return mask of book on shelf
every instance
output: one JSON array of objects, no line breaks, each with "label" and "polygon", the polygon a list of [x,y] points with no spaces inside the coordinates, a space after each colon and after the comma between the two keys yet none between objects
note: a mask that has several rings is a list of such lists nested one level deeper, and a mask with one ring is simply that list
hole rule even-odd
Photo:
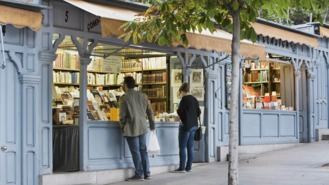
[{"label": "book on shelf", "polygon": [[144,74],[143,75],[143,83],[147,84],[156,83],[165,83],[167,80],[167,74],[166,72],[162,72],[160,73]]},{"label": "book on shelf", "polygon": [[143,66],[143,70],[161,69],[166,69],[167,65],[166,61],[166,57],[154,57],[150,58],[143,58],[142,60]]},{"label": "book on shelf", "polygon": [[122,84],[124,80],[125,74],[121,73],[119,73],[117,77],[117,84]]},{"label": "book on shelf", "polygon": [[258,81],[262,82],[267,81],[268,81],[268,72],[266,71],[260,71],[260,73]]},{"label": "book on shelf", "polygon": [[79,108],[75,107],[80,105],[75,102],[80,100],[79,99],[79,92],[78,88],[72,87],[63,87],[53,86],[53,118],[54,124],[76,124],[79,122],[75,119],[79,113]]},{"label": "book on shelf", "polygon": [[106,74],[105,77],[105,84],[108,85],[113,85],[117,84],[117,74]]},{"label": "book on shelf", "polygon": [[156,114],[164,112],[166,112],[167,107],[167,103],[165,102],[152,102],[151,105],[153,112]]},{"label": "book on shelf", "polygon": [[87,70],[90,71],[103,72],[104,70],[104,63],[103,61],[104,59],[100,57],[91,57],[91,61],[89,65],[87,66]]},{"label": "book on shelf", "polygon": [[245,65],[250,66],[251,69],[254,70],[267,70],[269,67],[269,63],[265,61],[253,62],[255,61],[249,61],[251,62],[247,62],[247,64]]},{"label": "book on shelf", "polygon": [[123,61],[122,62],[122,71],[141,71],[142,69],[142,64],[139,59],[131,59],[127,60],[127,59]]},{"label": "book on shelf", "polygon": [[268,71],[251,71],[250,73],[246,73],[245,76],[245,82],[249,83],[254,82],[268,82],[269,80],[268,75]]},{"label": "book on shelf", "polygon": [[162,87],[150,88],[143,88],[142,91],[150,98],[165,98],[166,96],[166,87],[164,86],[160,86]]},{"label": "book on shelf", "polygon": [[79,72],[69,72],[57,71],[53,71],[53,82],[56,83],[65,83],[78,84],[80,79],[80,77]]},{"label": "book on shelf", "polygon": [[105,72],[114,73],[120,73],[122,66],[123,57],[117,56],[111,56],[109,57],[105,59],[104,58],[103,65],[103,69]]},{"label": "book on shelf", "polygon": [[279,70],[281,68],[281,64],[277,62],[275,62],[271,63],[271,65],[272,69],[277,70]]},{"label": "book on shelf", "polygon": [[57,56],[54,63],[53,62],[53,67],[56,68],[73,69],[80,69],[79,56],[77,52],[61,50],[58,50],[57,55]]}]

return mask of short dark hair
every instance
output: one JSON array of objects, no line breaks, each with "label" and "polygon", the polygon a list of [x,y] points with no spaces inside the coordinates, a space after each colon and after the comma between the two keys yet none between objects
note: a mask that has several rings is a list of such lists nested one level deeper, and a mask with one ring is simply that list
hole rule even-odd
[{"label": "short dark hair", "polygon": [[189,87],[188,83],[184,83],[180,86],[179,91],[179,92],[183,92],[188,93],[190,89],[189,88]]},{"label": "short dark hair", "polygon": [[124,79],[124,84],[126,84],[129,89],[130,89],[134,88],[136,84],[135,79],[131,76],[125,76]]}]

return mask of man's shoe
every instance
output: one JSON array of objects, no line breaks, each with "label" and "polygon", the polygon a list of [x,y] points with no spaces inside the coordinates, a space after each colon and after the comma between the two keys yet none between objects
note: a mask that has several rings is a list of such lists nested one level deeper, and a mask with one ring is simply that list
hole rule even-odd
[{"label": "man's shoe", "polygon": [[173,171],[175,173],[185,173],[185,170],[183,169],[179,168]]},{"label": "man's shoe", "polygon": [[128,181],[142,181],[145,179],[139,176],[135,175],[132,177],[125,180]]},{"label": "man's shoe", "polygon": [[152,178],[148,175],[147,175],[145,176],[144,177],[145,180],[150,180]]},{"label": "man's shoe", "polygon": [[186,169],[186,172],[192,172],[192,169]]}]

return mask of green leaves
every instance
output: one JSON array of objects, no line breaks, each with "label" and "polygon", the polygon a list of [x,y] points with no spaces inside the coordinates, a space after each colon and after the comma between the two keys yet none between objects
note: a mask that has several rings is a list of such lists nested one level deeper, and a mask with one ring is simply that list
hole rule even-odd
[{"label": "green leaves", "polygon": [[[244,25],[241,29],[241,39],[246,39],[250,40],[254,42],[256,42],[257,36],[256,32],[255,31],[251,26],[252,25],[247,24],[249,25]],[[248,23],[244,23],[242,24],[246,24]]]},{"label": "green leaves", "polygon": [[[309,21],[308,14],[309,16],[312,12],[313,21],[317,21],[321,22],[323,20],[322,18],[324,14],[327,10],[326,10],[329,5],[329,1],[327,0],[272,0],[269,2],[265,2],[263,6],[262,5],[262,9],[264,12],[264,17],[275,21],[279,21],[282,23],[290,24],[291,23],[299,23],[297,24],[305,23]],[[295,12],[305,17],[294,17]],[[283,18],[285,21],[281,21]],[[296,19],[297,20],[292,20],[292,19]],[[304,19],[304,21],[300,20]]]},{"label": "green leaves", "polygon": [[240,6],[240,5],[238,1],[233,1],[232,6],[233,11],[238,11]]},{"label": "green leaves", "polygon": [[167,40],[165,36],[161,35],[158,40],[158,44],[161,46],[166,45],[168,40]]},{"label": "green leaves", "polygon": [[232,13],[238,11],[240,14],[241,38],[256,41],[256,33],[250,25],[250,23],[255,21],[261,11],[263,15],[274,18],[287,20],[289,14],[288,8],[301,8],[313,13],[314,17],[318,18],[324,12],[321,10],[328,7],[328,0],[165,0],[167,1],[154,0],[155,2],[145,13],[145,20],[140,22],[130,22],[124,25],[124,29],[126,33],[121,36],[125,41],[131,41],[135,43],[146,42],[152,42],[161,45],[169,45],[176,41],[187,45],[188,41],[185,32],[201,32],[207,29],[212,32],[219,28],[227,31],[232,32]]}]

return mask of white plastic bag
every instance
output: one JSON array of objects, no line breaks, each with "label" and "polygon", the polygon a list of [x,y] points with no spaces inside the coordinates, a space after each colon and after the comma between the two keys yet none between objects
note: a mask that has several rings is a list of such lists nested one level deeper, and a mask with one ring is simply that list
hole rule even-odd
[{"label": "white plastic bag", "polygon": [[155,131],[151,131],[149,135],[149,138],[147,148],[149,153],[159,153],[160,151],[160,146],[158,141],[157,136]]}]

